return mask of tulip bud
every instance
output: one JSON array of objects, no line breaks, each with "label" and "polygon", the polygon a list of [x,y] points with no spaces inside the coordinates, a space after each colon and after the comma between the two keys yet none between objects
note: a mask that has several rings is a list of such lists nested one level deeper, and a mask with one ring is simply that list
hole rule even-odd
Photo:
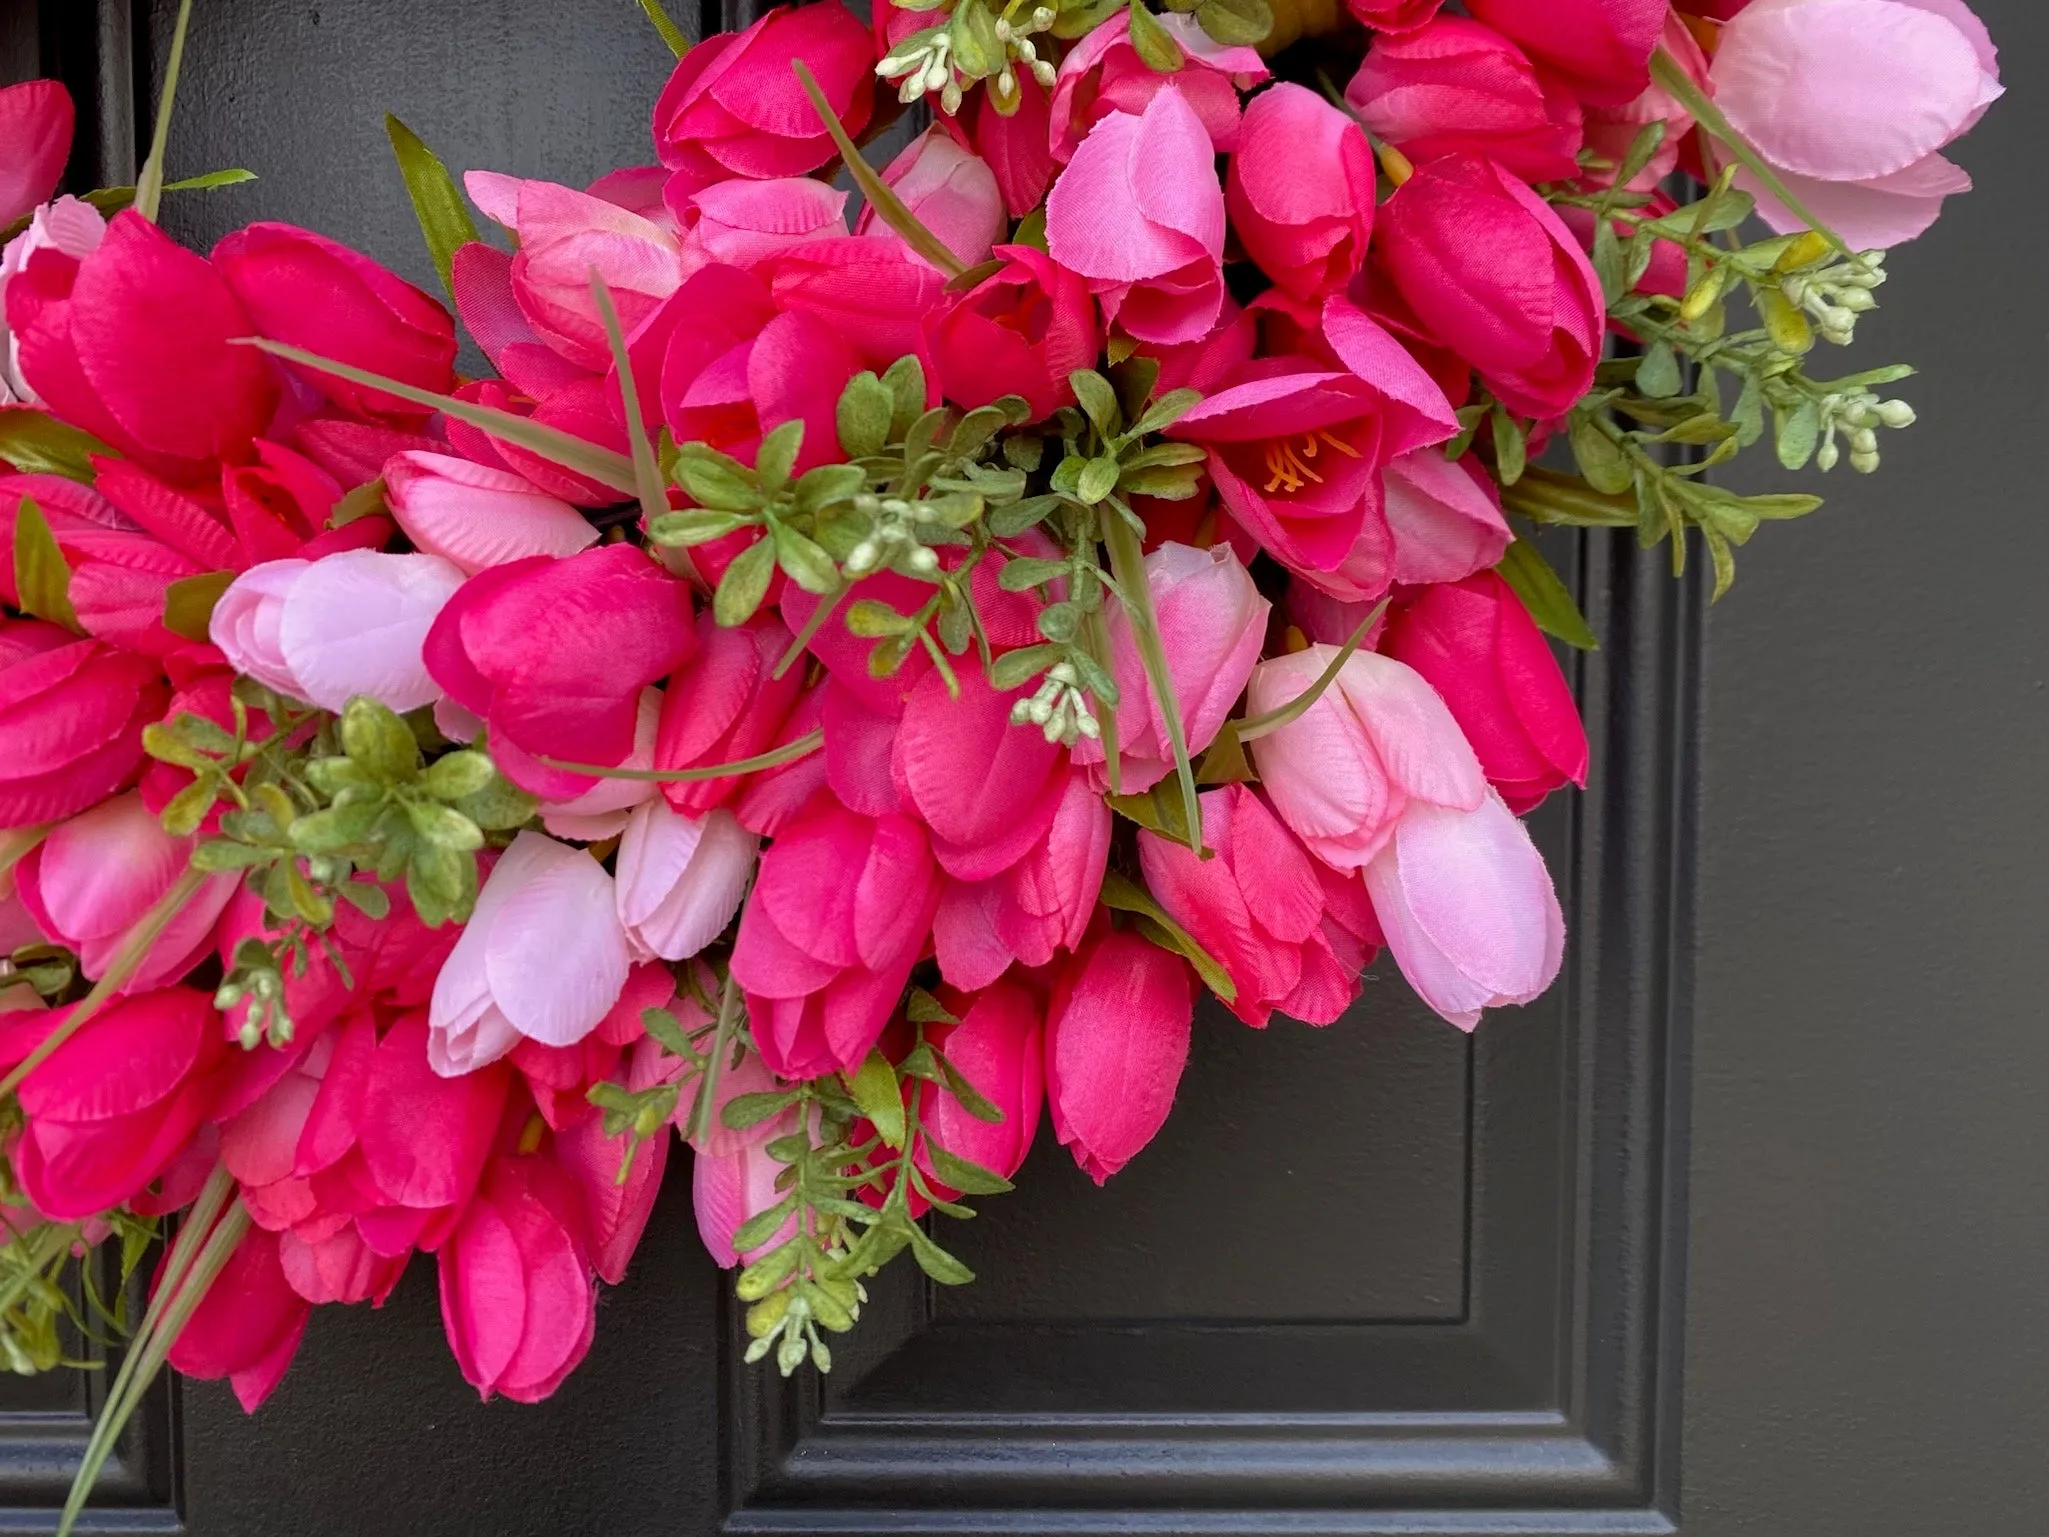
[{"label": "tulip bud", "polygon": [[1167,1118],[1187,1057],[1192,1031],[1194,976],[1186,962],[1130,931],[1112,931],[1065,965],[1055,987],[1048,1016],[1046,1083],[1055,1132],[1083,1170],[1101,1185],[1152,1139]]}]

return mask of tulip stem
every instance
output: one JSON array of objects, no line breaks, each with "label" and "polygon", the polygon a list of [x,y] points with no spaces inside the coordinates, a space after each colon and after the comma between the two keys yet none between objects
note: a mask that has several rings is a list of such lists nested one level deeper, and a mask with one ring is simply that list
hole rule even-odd
[{"label": "tulip stem", "polygon": [[1287,704],[1255,717],[1246,718],[1230,725],[1240,743],[1256,740],[1280,730],[1297,720],[1308,711],[1335,681],[1343,667],[1388,607],[1388,599],[1382,599],[1354,631],[1323,672],[1309,687]]},{"label": "tulip stem", "polygon": [[45,839],[57,824],[53,821],[9,830],[0,834],[0,879],[4,877]]},{"label": "tulip stem", "polygon": [[1100,514],[1104,541],[1109,551],[1112,569],[1154,697],[1168,736],[1183,799],[1188,845],[1199,854],[1201,850],[1202,820],[1194,772],[1172,675],[1158,627],[1138,538],[1118,509],[1105,507]]},{"label": "tulip stem", "polygon": [[193,0],[181,0],[169,51],[162,91],[155,120],[150,151],[137,179],[134,208],[146,221],[156,222],[164,182],[164,169],[170,120],[181,73]]},{"label": "tulip stem", "polygon": [[679,59],[685,55],[691,45],[687,36],[668,15],[658,0],[639,0],[641,7],[673,55]]},{"label": "tulip stem", "polygon": [[631,363],[615,305],[606,282],[594,264],[589,269],[590,286],[607,335],[618,378],[623,415],[629,439],[635,486],[644,517],[650,523],[671,511],[654,448],[649,439]]},{"label": "tulip stem", "polygon": [[700,1080],[685,1139],[694,1143],[708,1134],[712,1127],[712,1111],[718,1083],[738,1023],[740,989],[729,967],[722,989],[713,1037],[700,1070]]},{"label": "tulip stem", "polygon": [[86,996],[0,1083],[0,1099],[16,1090],[22,1081],[109,1004],[139,969],[157,940],[207,880],[205,873],[189,867],[129,931],[117,954]]},{"label": "tulip stem", "polygon": [[824,747],[824,730],[820,728],[781,746],[749,758],[693,768],[672,770],[639,770],[559,760],[543,756],[538,759],[546,766],[565,772],[589,775],[594,777],[659,783],[704,781],[738,776],[774,767],[803,758]]}]

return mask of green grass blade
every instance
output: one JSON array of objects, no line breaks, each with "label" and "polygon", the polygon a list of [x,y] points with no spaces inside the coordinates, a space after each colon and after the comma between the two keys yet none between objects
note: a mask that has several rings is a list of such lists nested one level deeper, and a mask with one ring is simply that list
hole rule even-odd
[{"label": "green grass blade", "polygon": [[601,274],[592,266],[590,278],[594,299],[605,327],[619,381],[637,493],[645,519],[651,524],[670,511],[656,453],[647,433],[630,360],[613,299]]},{"label": "green grass blade", "polygon": [[138,177],[134,207],[143,218],[155,223],[164,186],[164,165],[171,116],[181,73],[193,0],[181,0],[173,32],[162,90],[154,125],[150,151]]},{"label": "green grass blade", "polygon": [[478,241],[480,237],[456,183],[443,161],[401,120],[387,112],[384,125],[426,245],[445,291],[453,301],[452,256],[462,245]]},{"label": "green grass blade", "polygon": [[831,108],[813,76],[801,59],[792,59],[792,67],[853,178],[879,218],[930,263],[951,278],[960,276],[967,268],[943,242],[919,220],[862,157]]},{"label": "green grass blade", "polygon": [[1202,822],[1194,771],[1172,677],[1158,628],[1138,538],[1118,509],[1106,508],[1099,512],[1113,571],[1152,691],[1166,727],[1181,791],[1190,847],[1200,853]]}]

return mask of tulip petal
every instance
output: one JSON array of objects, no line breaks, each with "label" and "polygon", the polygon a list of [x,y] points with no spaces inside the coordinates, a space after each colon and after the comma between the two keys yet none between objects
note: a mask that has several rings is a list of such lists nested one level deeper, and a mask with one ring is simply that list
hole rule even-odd
[{"label": "tulip petal", "polygon": [[286,666],[298,681],[303,698],[339,713],[354,695],[368,695],[400,714],[434,702],[443,691],[429,673],[423,655],[425,638],[442,609],[464,581],[459,567],[437,556],[357,550],[334,554],[312,563],[293,585],[278,619],[278,640]]},{"label": "tulip petal", "polygon": [[632,959],[617,914],[613,879],[589,854],[524,831],[490,879],[497,883],[522,842],[530,845],[529,861],[491,922],[483,964],[493,1000],[523,1036],[549,1045],[570,1046],[589,1034],[615,1003],[626,981]]}]

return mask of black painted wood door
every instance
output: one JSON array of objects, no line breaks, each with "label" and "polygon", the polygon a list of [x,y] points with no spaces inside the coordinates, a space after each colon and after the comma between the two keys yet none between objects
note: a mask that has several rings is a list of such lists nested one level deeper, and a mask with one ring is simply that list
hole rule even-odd
[{"label": "black painted wood door", "polygon": [[[442,1345],[431,1264],[416,1265],[384,1311],[319,1309],[293,1373],[253,1421],[216,1385],[166,1388],[109,1478],[91,1530],[233,1537],[381,1534],[1036,1533],[1641,1533],[2037,1537],[2049,1528],[2049,1115],[2049,621],[2042,444],[2049,229],[2034,168],[2049,138],[2049,13],[2035,0],[1980,0],[2013,89],[1962,152],[1980,182],[1926,241],[1898,253],[1870,346],[1920,362],[1920,426],[1890,439],[1881,477],[1832,486],[1832,508],[1753,544],[1734,594],[1714,610],[1619,538],[1560,547],[1605,646],[1576,672],[1595,750],[1593,789],[1545,808],[1538,827],[1573,928],[1568,968],[1550,996],[1465,1038],[1426,1015],[1385,965],[1351,1016],[1325,1032],[1204,1015],[1175,1115],[1156,1146],[1098,1194],[1051,1145],[955,1244],[984,1279],[944,1297],[893,1276],[828,1385],[784,1385],[738,1362],[735,1319],[673,1179],[626,1285],[607,1295],[589,1361],[546,1406],[478,1405]],[[258,184],[176,203],[165,222],[198,244],[257,216],[312,224],[429,279],[379,125],[392,108],[458,163],[575,181],[646,156],[646,112],[669,61],[632,0],[200,0],[170,161],[177,172],[247,164]],[[174,0],[0,0],[0,79],[59,72],[82,98],[78,181],[125,180],[167,39]],[[48,1530],[98,1389],[82,1374],[6,1388],[0,1411],[0,1532]]]}]

